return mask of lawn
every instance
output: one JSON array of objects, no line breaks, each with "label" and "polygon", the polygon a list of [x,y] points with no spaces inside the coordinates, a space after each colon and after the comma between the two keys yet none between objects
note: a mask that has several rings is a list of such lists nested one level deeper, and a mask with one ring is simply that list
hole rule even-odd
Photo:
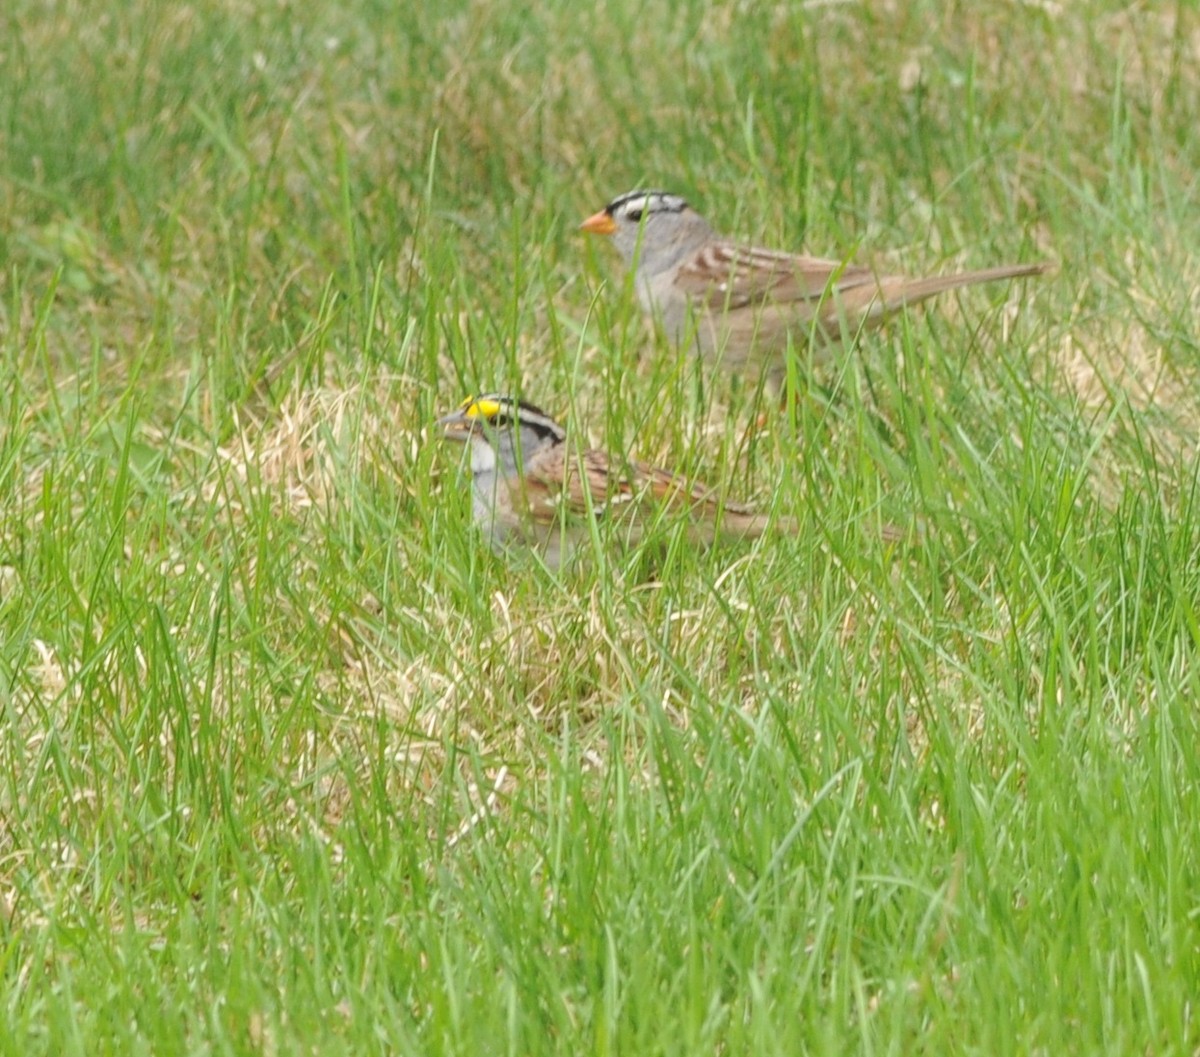
[{"label": "lawn", "polygon": [[[1198,486],[1200,15],[1191,3],[706,2],[486,3],[9,0],[0,16],[0,681],[0,1055],[207,1054],[1176,1054],[1200,1053],[1200,490]],[[645,323],[613,249],[577,226],[616,194],[642,185],[678,191],[730,236],[916,274],[1048,259],[1051,275],[961,291],[904,314],[825,365],[794,349],[786,407],[700,368]],[[670,519],[632,551],[598,532],[592,554],[555,575],[530,555],[494,556],[472,524],[465,463],[432,423],[469,393],[508,390],[549,409],[589,443],[679,469],[798,526],[795,533],[696,551]]]}]

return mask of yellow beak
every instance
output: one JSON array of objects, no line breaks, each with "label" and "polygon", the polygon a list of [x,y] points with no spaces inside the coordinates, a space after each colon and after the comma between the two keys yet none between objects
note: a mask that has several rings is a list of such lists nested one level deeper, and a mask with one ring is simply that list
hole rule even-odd
[{"label": "yellow beak", "polygon": [[612,235],[616,230],[617,225],[613,219],[608,213],[601,211],[587,218],[580,226],[580,230],[598,235]]}]

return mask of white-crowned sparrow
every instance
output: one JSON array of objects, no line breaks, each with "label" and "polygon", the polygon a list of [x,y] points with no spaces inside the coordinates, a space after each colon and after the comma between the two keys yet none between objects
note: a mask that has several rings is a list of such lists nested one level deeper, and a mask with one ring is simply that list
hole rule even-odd
[{"label": "white-crowned sparrow", "polygon": [[723,239],[681,196],[657,190],[624,193],[581,224],[582,230],[611,237],[626,265],[634,268],[636,288],[642,308],[659,320],[673,341],[695,345],[702,356],[735,371],[754,375],[764,371],[777,382],[784,371],[783,358],[789,336],[797,349],[811,344],[817,354],[877,324],[901,308],[955,287],[1038,274],[1050,267],[1044,263],[1012,265],[931,277],[877,276],[871,269],[840,260],[824,259],[740,245]]},{"label": "white-crowned sparrow", "polygon": [[743,505],[722,501],[709,489],[646,463],[614,458],[599,450],[581,450],[569,443],[565,429],[539,408],[503,394],[468,397],[456,410],[437,420],[445,438],[470,444],[470,467],[473,477],[473,515],[498,553],[511,546],[537,548],[547,565],[557,569],[591,534],[588,517],[612,522],[621,539],[632,545],[667,511],[687,512],[686,533],[692,542],[706,546],[718,538],[756,538],[771,529],[784,533],[796,532],[795,521],[758,514]]}]

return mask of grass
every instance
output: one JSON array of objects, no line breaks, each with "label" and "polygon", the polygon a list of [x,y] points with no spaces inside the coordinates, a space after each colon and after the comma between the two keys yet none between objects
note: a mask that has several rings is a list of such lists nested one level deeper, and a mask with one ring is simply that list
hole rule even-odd
[{"label": "grass", "polygon": [[[15,0],[0,18],[0,332],[4,430],[0,445],[0,1053],[1197,1053],[1200,818],[1196,293],[1197,16],[1190,4],[964,5],[464,4],[52,4]],[[1046,280],[969,291],[907,316],[802,383],[793,407],[757,435],[745,392],[694,371],[644,328],[613,256],[574,227],[616,193],[644,183],[679,189],[732,234],[914,272],[1049,257],[1060,269]],[[552,409],[591,441],[688,468],[729,493],[800,520],[797,537],[691,553],[671,527],[633,555],[610,549],[565,575],[491,556],[471,527],[461,464],[430,438],[429,423],[470,391],[509,388]],[[882,521],[922,525],[922,537],[900,547],[879,537]]]}]

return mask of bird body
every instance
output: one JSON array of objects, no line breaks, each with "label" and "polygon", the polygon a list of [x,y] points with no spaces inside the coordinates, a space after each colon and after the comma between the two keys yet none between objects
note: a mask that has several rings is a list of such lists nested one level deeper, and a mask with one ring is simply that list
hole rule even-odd
[{"label": "bird body", "polygon": [[664,514],[685,513],[685,532],[692,543],[707,546],[719,538],[756,538],[769,530],[796,531],[794,521],[769,518],[743,505],[722,501],[712,490],[669,471],[636,460],[616,460],[599,449],[574,449],[560,424],[534,405],[499,394],[468,398],[455,411],[437,420],[445,438],[469,444],[473,517],[498,553],[515,546],[538,550],[549,567],[557,568],[591,537],[590,518],[614,522],[623,542],[635,545]]},{"label": "bird body", "polygon": [[643,310],[658,320],[674,343],[695,348],[701,357],[736,372],[781,377],[787,345],[812,349],[819,357],[907,306],[954,288],[1039,274],[1049,267],[1043,263],[1009,265],[933,277],[878,276],[869,268],[842,261],[741,245],[719,237],[712,227],[679,196],[662,191],[633,191],[619,197],[580,225],[583,230],[612,237],[618,253],[634,272],[636,292]]}]

